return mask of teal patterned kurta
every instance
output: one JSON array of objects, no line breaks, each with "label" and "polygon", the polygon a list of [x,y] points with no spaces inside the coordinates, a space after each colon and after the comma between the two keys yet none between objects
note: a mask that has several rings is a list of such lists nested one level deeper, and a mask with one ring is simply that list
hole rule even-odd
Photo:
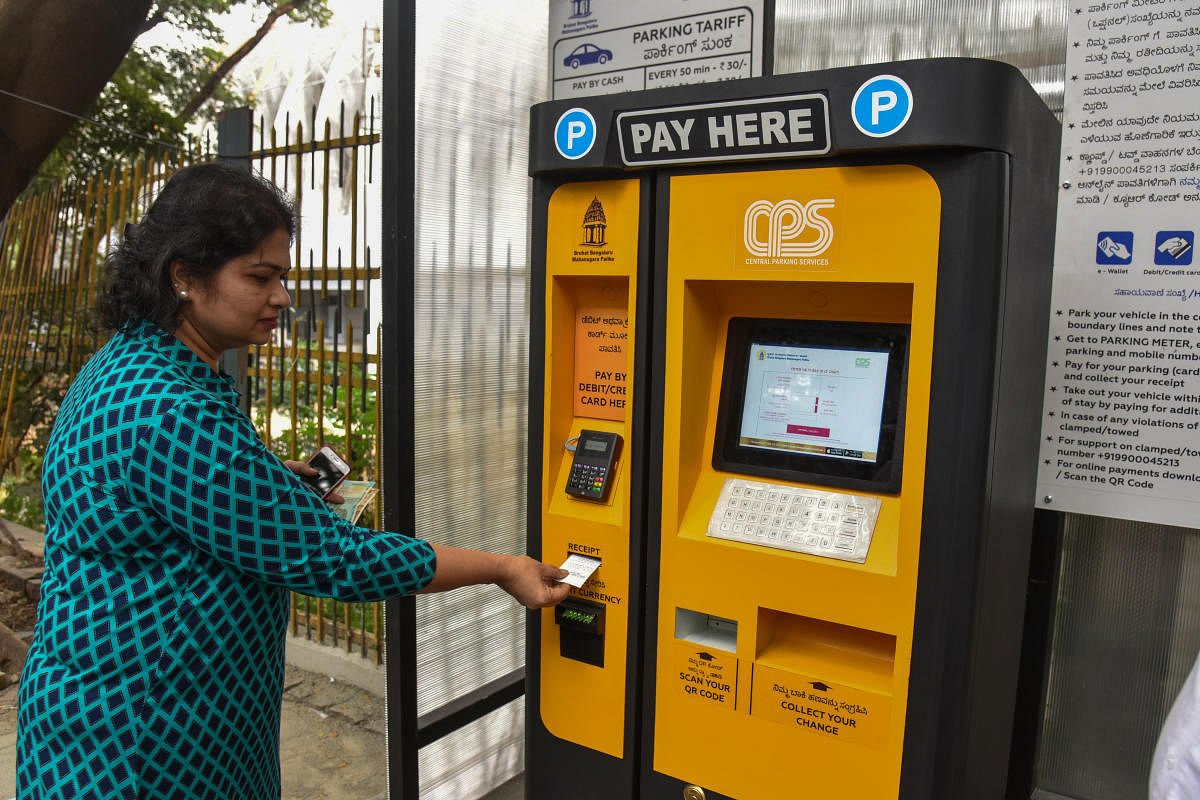
[{"label": "teal patterned kurta", "polygon": [[44,463],[43,488],[47,518],[46,561],[38,623],[20,688],[17,782],[19,799],[279,798],[280,788],[278,743],[288,590],[347,600],[373,601],[416,591],[431,580],[436,562],[429,544],[406,536],[354,527],[333,513],[264,446],[239,408],[232,380],[215,372],[179,341],[150,323],[139,323],[120,332],[83,367],[60,408]]}]

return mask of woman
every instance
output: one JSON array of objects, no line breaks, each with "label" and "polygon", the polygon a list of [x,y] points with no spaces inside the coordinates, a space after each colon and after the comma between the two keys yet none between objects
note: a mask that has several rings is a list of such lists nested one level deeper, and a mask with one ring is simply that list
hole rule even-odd
[{"label": "woman", "polygon": [[556,604],[566,595],[565,571],[529,559],[450,547],[352,526],[333,512],[295,476],[314,472],[300,462],[282,462],[267,450],[238,406],[233,381],[218,370],[218,357],[227,350],[268,341],[290,299],[285,288],[294,223],[292,206],[272,184],[231,167],[207,163],[183,169],[170,179],[138,227],[131,227],[109,259],[96,310],[115,335],[80,371],[60,409],[44,461],[43,490],[47,521],[46,561],[38,623],[20,688],[17,781],[19,798],[260,798],[280,796],[278,737],[288,590],[358,602],[494,582],[532,609]]}]

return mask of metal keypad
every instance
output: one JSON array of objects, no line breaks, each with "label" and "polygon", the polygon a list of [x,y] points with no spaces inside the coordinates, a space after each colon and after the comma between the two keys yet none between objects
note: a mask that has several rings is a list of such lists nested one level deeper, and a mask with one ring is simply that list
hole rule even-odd
[{"label": "metal keypad", "polygon": [[727,478],[706,532],[709,537],[726,539],[861,563],[865,561],[881,504],[878,497],[868,497],[733,478]]}]

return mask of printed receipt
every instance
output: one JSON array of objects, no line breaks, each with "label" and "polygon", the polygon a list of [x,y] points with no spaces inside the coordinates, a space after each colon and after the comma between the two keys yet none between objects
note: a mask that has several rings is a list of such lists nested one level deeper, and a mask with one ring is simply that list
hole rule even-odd
[{"label": "printed receipt", "polygon": [[591,576],[600,565],[602,560],[582,555],[571,553],[560,568],[567,570],[570,574],[559,581],[579,589]]}]

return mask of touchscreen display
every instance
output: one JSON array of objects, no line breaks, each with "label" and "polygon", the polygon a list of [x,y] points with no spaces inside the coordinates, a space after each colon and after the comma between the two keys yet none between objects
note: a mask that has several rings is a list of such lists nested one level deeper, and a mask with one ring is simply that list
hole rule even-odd
[{"label": "touchscreen display", "polygon": [[901,479],[909,326],[902,323],[735,317],[729,320],[712,463],[717,470],[813,484],[880,492],[898,492]]},{"label": "touchscreen display", "polygon": [[889,352],[827,347],[793,346],[754,342],[750,347],[739,441],[740,446],[873,463],[877,462]]}]

